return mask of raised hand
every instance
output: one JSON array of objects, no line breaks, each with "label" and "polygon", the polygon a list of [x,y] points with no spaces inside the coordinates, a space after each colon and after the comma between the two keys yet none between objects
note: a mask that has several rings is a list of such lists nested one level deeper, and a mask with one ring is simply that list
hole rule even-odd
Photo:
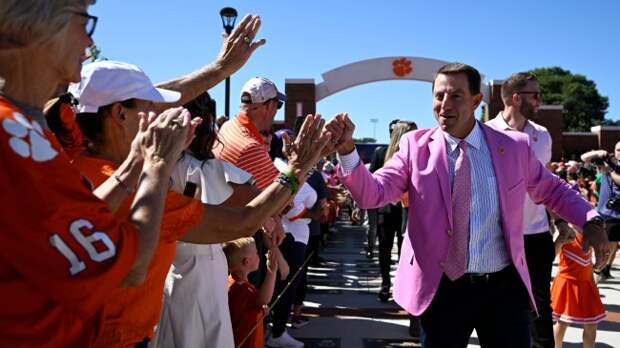
[{"label": "raised hand", "polygon": [[276,273],[278,269],[277,251],[273,250],[275,249],[270,249],[267,253],[267,268],[270,272],[271,273]]},{"label": "raised hand", "polygon": [[348,113],[339,113],[328,123],[326,127],[328,131],[334,134],[340,135],[338,141],[334,144],[336,151],[340,154],[347,154],[353,151],[355,147],[353,137],[355,126],[348,116]]},{"label": "raised hand", "polygon": [[284,153],[287,154],[289,168],[301,181],[310,170],[322,157],[322,151],[331,139],[331,132],[323,132],[323,127],[325,123],[320,114],[314,115],[307,115],[303,124],[295,140],[291,142],[286,133],[283,135],[284,145]]},{"label": "raised hand", "polygon": [[222,66],[229,75],[235,72],[244,65],[256,49],[266,43],[265,39],[253,41],[261,25],[261,21],[259,16],[246,15],[241,21],[230,35],[224,33],[223,36],[224,39],[216,61]]},{"label": "raised hand", "polygon": [[329,143],[325,147],[322,152],[322,156],[327,156],[333,153],[336,149],[336,145],[339,143],[344,131],[344,126],[338,120],[338,124],[333,121],[341,119],[346,113],[342,112],[335,115],[330,122],[326,123],[322,131],[323,133],[327,132],[331,133],[331,139]]},{"label": "raised hand", "polygon": [[[185,148],[189,136],[193,136],[190,132],[196,127],[192,125],[190,113],[185,109],[180,107],[165,110],[142,131],[141,144],[142,153],[145,161],[155,164],[162,164],[168,166],[172,166],[178,159]],[[148,121],[142,116],[140,128],[144,128],[144,123]]]}]

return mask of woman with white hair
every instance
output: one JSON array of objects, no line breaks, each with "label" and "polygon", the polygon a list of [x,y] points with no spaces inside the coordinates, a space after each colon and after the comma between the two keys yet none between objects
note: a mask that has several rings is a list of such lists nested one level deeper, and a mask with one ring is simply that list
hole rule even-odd
[{"label": "woman with white hair", "polygon": [[[166,110],[149,125],[143,114],[132,152],[111,178],[93,192],[71,163],[48,128],[41,109],[59,86],[78,81],[85,50],[91,44],[97,18],[87,13],[89,0],[3,0],[0,5],[0,159],[3,169],[0,173],[0,192],[5,204],[0,215],[0,340],[5,347],[88,347],[98,332],[105,298],[115,287],[139,284],[143,279],[158,240],[164,200],[172,166],[178,158],[191,131],[189,112],[181,108]],[[127,216],[117,218],[108,207],[126,197],[128,187],[137,187],[131,210]]]}]

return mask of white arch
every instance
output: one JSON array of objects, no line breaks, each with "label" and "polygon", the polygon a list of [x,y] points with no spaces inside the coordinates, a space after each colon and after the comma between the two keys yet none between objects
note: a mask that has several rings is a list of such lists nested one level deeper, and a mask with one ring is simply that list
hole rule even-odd
[{"label": "white arch", "polygon": [[[386,57],[364,60],[344,65],[326,72],[322,74],[323,81],[317,84],[315,92],[317,102],[331,95],[343,90],[360,85],[377,81],[394,80],[412,80],[432,82],[436,72],[439,68],[449,62],[433,59],[417,57],[404,57]],[[394,61],[409,62],[410,70],[400,71],[398,76],[394,68]],[[483,96],[483,100],[488,103],[490,94],[488,84],[481,83],[481,89]]]}]

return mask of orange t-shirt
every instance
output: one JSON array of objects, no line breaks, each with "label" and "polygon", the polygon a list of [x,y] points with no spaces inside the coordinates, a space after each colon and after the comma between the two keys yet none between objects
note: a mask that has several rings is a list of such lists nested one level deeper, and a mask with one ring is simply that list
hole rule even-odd
[{"label": "orange t-shirt", "polygon": [[78,171],[70,163],[54,135],[6,99],[0,96],[0,195],[3,205],[0,215],[0,307],[0,342],[3,347],[85,347],[90,345],[100,330],[103,317],[102,307],[113,289],[118,287],[133,265],[137,250],[137,237],[135,227],[114,216],[105,203],[94,196]]},{"label": "orange t-shirt", "polygon": [[[113,290],[106,303],[105,310],[105,319],[103,331],[95,343],[94,347],[132,347],[146,337],[152,337],[154,326],[159,322],[163,292],[164,282],[175,255],[176,247],[175,243],[192,225],[196,224],[202,215],[203,207],[201,202],[173,192],[167,194],[160,236],[160,240],[153,257],[144,283],[140,287],[126,288],[120,288]],[[79,156],[75,158],[74,163],[85,176],[97,186],[104,182],[115,171],[117,166],[113,162],[86,156]],[[117,212],[118,216],[127,216],[133,200],[133,195],[124,200]]]},{"label": "orange t-shirt", "polygon": [[[241,348],[262,348],[264,344],[264,331],[263,324],[261,320],[263,313],[263,308],[257,304],[258,291],[254,285],[246,281],[237,281],[230,275],[228,280],[229,290],[228,294],[229,298],[229,308],[230,312],[235,344],[236,348],[249,335]],[[255,330],[250,335],[250,331],[256,326]]]}]

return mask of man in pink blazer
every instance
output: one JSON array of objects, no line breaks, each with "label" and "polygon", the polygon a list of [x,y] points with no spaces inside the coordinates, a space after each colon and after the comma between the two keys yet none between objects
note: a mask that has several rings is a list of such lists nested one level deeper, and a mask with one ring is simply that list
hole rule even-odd
[{"label": "man in pink blazer", "polygon": [[408,226],[395,279],[394,300],[411,314],[421,317],[424,347],[466,347],[474,328],[483,347],[530,347],[531,314],[535,309],[524,252],[523,229],[523,204],[526,193],[537,203],[543,204],[583,231],[586,244],[594,247],[598,267],[609,252],[602,223],[595,210],[565,183],[545,169],[529,148],[527,137],[515,132],[506,133],[495,130],[476,121],[473,113],[481,101],[479,73],[473,67],[459,63],[450,63],[439,70],[433,84],[433,111],[440,127],[415,131],[402,136],[399,152],[379,170],[372,175],[360,161],[353,140],[354,126],[346,114],[337,116],[326,126],[338,140],[336,146],[341,162],[342,181],[362,208],[375,208],[397,200],[404,191],[409,197]]}]

